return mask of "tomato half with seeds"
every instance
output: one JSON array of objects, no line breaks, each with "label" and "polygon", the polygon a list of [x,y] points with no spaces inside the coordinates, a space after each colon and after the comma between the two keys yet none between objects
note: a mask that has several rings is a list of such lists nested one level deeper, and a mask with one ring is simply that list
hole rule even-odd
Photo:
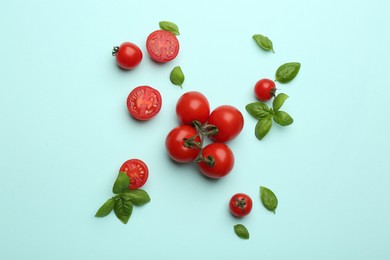
[{"label": "tomato half with seeds", "polygon": [[206,123],[208,119],[210,112],[210,108],[209,103],[206,97],[202,93],[195,91],[190,91],[185,93],[181,96],[177,102],[176,107],[176,112],[178,119],[181,124],[191,124],[194,120],[198,121],[202,124]]},{"label": "tomato half with seeds", "polygon": [[158,114],[161,108],[162,104],[162,99],[161,95],[159,91],[149,86],[140,86],[133,89],[128,96],[127,101],[127,107],[129,112],[135,119],[144,121],[153,118],[157,114]]},{"label": "tomato half with seeds", "polygon": [[230,173],[233,168],[234,164],[234,155],[230,148],[226,144],[222,143],[211,143],[203,148],[202,153],[202,159],[197,162],[199,170],[206,176],[210,178],[221,178],[225,176]]},{"label": "tomato half with seeds", "polygon": [[147,180],[149,175],[149,171],[147,166],[142,160],[138,159],[131,159],[124,162],[119,171],[121,172],[125,172],[128,177],[129,175],[130,181],[129,189],[133,189],[131,190],[137,189],[141,187],[145,184]]},{"label": "tomato half with seeds", "polygon": [[253,203],[251,197],[246,194],[242,193],[238,193],[234,195],[233,195],[229,203],[229,207],[231,214],[235,216],[240,218],[245,216],[249,214],[251,212]]},{"label": "tomato half with seeds", "polygon": [[162,30],[156,30],[149,35],[147,39],[146,44],[147,51],[152,59],[157,62],[163,63],[168,62],[174,59],[178,54],[180,45],[178,40],[176,36],[172,33],[168,31]]},{"label": "tomato half with seeds", "polygon": [[187,163],[192,161],[196,159],[200,151],[199,147],[201,140],[196,130],[192,127],[188,125],[181,125],[176,127],[169,132],[166,138],[165,144],[167,152],[171,159],[177,162],[183,163]]}]

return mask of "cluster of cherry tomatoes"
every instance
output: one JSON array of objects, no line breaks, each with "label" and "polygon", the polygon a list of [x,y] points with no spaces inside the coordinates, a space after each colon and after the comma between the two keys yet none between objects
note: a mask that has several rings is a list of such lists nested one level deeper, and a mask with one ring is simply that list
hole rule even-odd
[{"label": "cluster of cherry tomatoes", "polygon": [[[210,113],[210,106],[206,97],[199,92],[191,91],[183,94],[176,103],[176,114],[180,125],[171,130],[168,134],[165,141],[166,149],[171,159],[176,162],[181,163],[188,163],[194,161],[196,162],[201,173],[210,178],[220,178],[225,176],[233,169],[234,163],[234,155],[232,151],[226,143],[238,136],[243,128],[244,122],[243,116],[239,110],[233,106],[229,105],[224,105],[217,107]],[[204,146],[206,137],[212,142]]]}]

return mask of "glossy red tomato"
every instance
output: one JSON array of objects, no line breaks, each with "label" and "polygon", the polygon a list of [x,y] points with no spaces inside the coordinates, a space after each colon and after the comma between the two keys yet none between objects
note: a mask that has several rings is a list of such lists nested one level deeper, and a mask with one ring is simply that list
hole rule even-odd
[{"label": "glossy red tomato", "polygon": [[129,42],[124,42],[118,47],[119,46],[114,47],[113,52],[112,50],[112,55],[116,57],[116,61],[119,66],[124,69],[132,69],[138,66],[142,60],[143,56],[142,52],[138,46],[133,43]]},{"label": "glossy red tomato", "polygon": [[152,59],[157,62],[164,63],[172,60],[178,55],[179,49],[179,43],[177,37],[172,33],[168,31],[162,30],[156,30],[149,35],[146,42],[146,47],[149,54]]},{"label": "glossy red tomato", "polygon": [[199,121],[202,124],[206,123],[208,119],[210,112],[210,108],[209,103],[207,99],[204,95],[199,92],[193,91],[184,93],[177,102],[176,107],[176,112],[178,119],[181,124],[191,124],[195,120]]},{"label": "glossy red tomato", "polygon": [[243,128],[244,123],[244,119],[241,112],[233,106],[228,105],[224,105],[216,108],[212,111],[210,115],[208,120],[208,124],[215,125],[218,129],[218,133],[214,135],[210,136],[210,139],[215,142],[225,142],[229,141],[233,139],[240,133]]},{"label": "glossy red tomato", "polygon": [[148,120],[155,116],[160,110],[162,105],[162,99],[159,91],[149,86],[139,86],[132,90],[127,99],[127,107],[130,114],[135,118],[139,120]]},{"label": "glossy red tomato", "polygon": [[146,182],[148,178],[149,173],[147,165],[141,160],[137,159],[131,159],[124,162],[119,171],[121,172],[125,172],[130,179],[130,182],[129,189],[137,189],[143,186]]},{"label": "glossy red tomato", "polygon": [[195,146],[196,145],[191,145],[191,141],[186,140],[184,139],[189,139],[193,138],[192,141],[200,144],[201,139],[194,128],[188,125],[180,125],[169,132],[166,138],[165,144],[168,153],[171,159],[177,162],[184,163],[190,162],[194,160],[198,155],[200,151],[200,148]]},{"label": "glossy red tomato", "polygon": [[225,176],[233,169],[234,163],[234,155],[230,148],[226,144],[222,143],[211,143],[203,148],[202,155],[208,162],[202,161],[204,160],[198,162],[198,167],[202,173],[206,176],[210,178],[220,178]]},{"label": "glossy red tomato", "polygon": [[254,91],[256,98],[261,101],[267,101],[274,97],[276,92],[276,87],[275,82],[269,79],[261,79],[255,84]]},{"label": "glossy red tomato", "polygon": [[251,212],[252,208],[252,199],[247,195],[243,193],[238,193],[234,195],[233,195],[229,203],[230,212],[235,216],[238,217],[242,217],[247,215]]}]

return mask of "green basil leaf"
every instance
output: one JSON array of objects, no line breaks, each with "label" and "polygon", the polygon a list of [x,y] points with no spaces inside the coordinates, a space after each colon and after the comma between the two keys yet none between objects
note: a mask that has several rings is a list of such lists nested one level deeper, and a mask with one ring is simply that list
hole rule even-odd
[{"label": "green basil leaf", "polygon": [[261,140],[267,135],[270,130],[272,126],[272,121],[268,116],[267,118],[263,118],[259,120],[255,127],[255,135],[257,138],[257,139]]},{"label": "green basil leaf", "polygon": [[275,112],[279,111],[280,107],[281,108],[285,101],[289,96],[283,93],[280,93],[274,98],[273,103],[273,111]]},{"label": "green basil leaf", "polygon": [[168,21],[160,21],[159,23],[160,29],[171,32],[172,33],[175,35],[180,35],[178,27],[176,24]]},{"label": "green basil leaf", "polygon": [[261,201],[264,206],[266,209],[275,213],[278,203],[278,200],[275,194],[269,189],[263,186],[260,186],[260,195]]},{"label": "green basil leaf", "polygon": [[274,80],[282,83],[287,83],[294,79],[300,70],[301,64],[297,62],[289,62],[291,63],[286,63],[280,66],[277,70],[275,74],[276,79]]},{"label": "green basil leaf", "polygon": [[287,112],[281,111],[277,111],[274,115],[274,121],[278,124],[282,126],[287,126],[292,124],[293,123],[293,119]]},{"label": "green basil leaf", "polygon": [[124,194],[123,192],[123,196],[125,196],[130,199],[132,203],[136,206],[141,206],[147,203],[151,200],[147,192],[141,189],[136,189],[138,190],[127,190]]},{"label": "green basil leaf", "polygon": [[178,86],[182,87],[183,82],[184,84],[185,77],[182,71],[180,66],[175,66],[177,67],[174,67],[170,74],[170,80],[174,85],[178,85]]},{"label": "green basil leaf", "polygon": [[270,114],[268,106],[264,103],[260,102],[254,102],[249,104],[245,107],[248,113],[252,116],[257,119],[265,118],[266,117]]},{"label": "green basil leaf", "polygon": [[254,36],[253,34],[253,38],[259,46],[263,49],[267,51],[270,51],[275,52],[273,48],[273,44],[271,40],[267,37],[263,35],[259,34],[255,34]]},{"label": "green basil leaf", "polygon": [[234,226],[234,230],[237,236],[241,238],[242,239],[249,239],[249,235],[250,236],[248,231],[246,227],[245,226],[241,224],[238,224]]},{"label": "green basil leaf", "polygon": [[119,173],[113,187],[113,192],[114,194],[118,194],[128,189],[128,187],[130,184],[130,179],[125,172],[119,172]]},{"label": "green basil leaf", "polygon": [[133,205],[130,199],[126,196],[124,196],[121,194],[122,195],[117,195],[115,198],[115,203],[114,210],[115,214],[120,221],[126,225],[131,215],[133,209]]},{"label": "green basil leaf", "polygon": [[114,197],[109,199],[99,208],[100,209],[96,212],[95,217],[104,217],[108,215],[112,210],[114,207],[115,203],[115,199]]}]

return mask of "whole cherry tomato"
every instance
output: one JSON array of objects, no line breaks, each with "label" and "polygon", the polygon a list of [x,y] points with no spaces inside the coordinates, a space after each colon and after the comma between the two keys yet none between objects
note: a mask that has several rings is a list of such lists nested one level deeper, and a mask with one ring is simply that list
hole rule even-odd
[{"label": "whole cherry tomato", "polygon": [[161,95],[159,91],[149,86],[139,86],[132,90],[128,96],[127,101],[127,107],[130,114],[135,118],[143,121],[148,120],[155,116],[160,110],[162,105],[162,100]]},{"label": "whole cherry tomato", "polygon": [[212,141],[217,142],[225,142],[229,141],[233,139],[240,133],[243,128],[244,123],[244,119],[241,112],[233,106],[228,105],[224,105],[216,108],[212,111],[210,115],[208,120],[208,124],[215,125],[218,129],[218,133],[214,135],[209,136]]},{"label": "whole cherry tomato", "polygon": [[113,52],[112,50],[112,55],[116,57],[116,61],[118,65],[122,68],[127,70],[132,69],[138,66],[142,60],[143,56],[142,52],[138,46],[133,43],[129,42],[124,42],[118,47],[119,46],[114,47]]},{"label": "whole cherry tomato", "polygon": [[195,120],[199,121],[202,124],[206,123],[208,119],[210,112],[210,108],[209,103],[207,99],[204,95],[199,92],[195,91],[192,91],[184,93],[177,102],[176,107],[176,112],[178,119],[181,124],[191,124]]},{"label": "whole cherry tomato", "polygon": [[269,79],[261,79],[255,84],[254,91],[256,98],[261,101],[267,101],[274,97],[276,92],[276,87],[275,82]]},{"label": "whole cherry tomato", "polygon": [[169,132],[166,138],[165,143],[167,151],[171,159],[177,162],[184,163],[190,162],[194,160],[198,155],[201,149],[193,143],[197,143],[200,144],[201,139],[194,128],[188,125],[180,125]]},{"label": "whole cherry tomato", "polygon": [[230,148],[226,144],[222,143],[211,143],[203,148],[202,155],[203,159],[197,162],[198,163],[198,167],[202,173],[206,176],[210,178],[220,178],[225,176],[233,169],[234,163],[234,155]]},{"label": "whole cherry tomato", "polygon": [[129,189],[137,189],[143,186],[146,182],[148,178],[149,172],[147,165],[141,160],[137,159],[131,159],[124,162],[119,171],[121,172],[125,172],[130,179],[130,182]]},{"label": "whole cherry tomato", "polygon": [[247,215],[251,212],[252,208],[252,199],[247,195],[243,193],[238,193],[234,195],[233,195],[229,203],[230,212],[235,216],[238,217],[242,217]]},{"label": "whole cherry tomato", "polygon": [[146,42],[146,47],[149,54],[152,59],[157,62],[164,63],[172,60],[178,55],[179,49],[179,43],[177,37],[172,33],[168,31],[162,30],[156,30],[149,35]]}]

